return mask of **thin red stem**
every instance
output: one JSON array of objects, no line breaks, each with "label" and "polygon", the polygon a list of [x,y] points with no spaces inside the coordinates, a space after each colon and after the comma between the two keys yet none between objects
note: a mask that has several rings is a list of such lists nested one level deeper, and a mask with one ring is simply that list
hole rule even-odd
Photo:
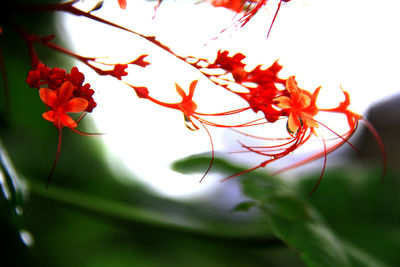
[{"label": "thin red stem", "polygon": [[[326,125],[321,122],[314,120],[312,121],[314,121],[321,125],[325,128],[327,129],[337,136],[337,137],[341,139],[345,142],[354,150],[358,153],[360,154],[360,152],[353,144],[349,142],[349,140],[345,138],[331,129]],[[355,132],[358,126],[358,122],[356,122],[355,127],[354,129],[350,129],[349,132]]]},{"label": "thin red stem", "polygon": [[246,108],[242,108],[234,110],[223,112],[217,113],[213,113],[209,114],[196,112],[197,115],[204,116],[221,116],[237,114],[238,113],[243,112],[250,109],[252,107],[244,107]]},{"label": "thin red stem", "polygon": [[221,182],[226,182],[224,181],[230,180],[234,178],[245,174],[253,171],[259,168],[264,167],[268,162],[273,161],[272,159],[268,161],[265,161],[262,163],[258,165],[253,167],[240,172],[232,175],[221,180]]},{"label": "thin red stem", "polygon": [[[275,175],[276,175],[289,170],[317,159],[324,155],[326,153],[325,152],[320,152],[299,162],[296,163],[282,169],[272,174]],[[346,136],[339,142],[326,149],[326,152],[328,154],[329,154],[334,151],[338,148],[342,146],[343,144],[347,142],[354,133],[354,131],[353,131],[346,133]]]},{"label": "thin red stem", "polygon": [[181,110],[180,107],[180,103],[168,103],[160,101],[150,96],[148,96],[145,98],[152,102],[161,106],[168,108],[176,109],[177,110]]},{"label": "thin red stem", "polygon": [[254,135],[249,134],[244,132],[242,132],[236,129],[231,129],[234,131],[238,132],[240,134],[254,138],[262,140],[278,141],[285,140],[289,140],[293,139],[292,137],[280,138],[274,138],[262,137]]},{"label": "thin red stem", "polygon": [[322,170],[317,182],[314,187],[308,195],[308,197],[312,197],[311,196],[315,191],[321,182],[326,168],[327,160],[327,150],[325,140],[322,136],[324,148],[324,162]]},{"label": "thin red stem", "polygon": [[75,122],[78,124],[82,119],[86,116],[87,112],[83,112]]},{"label": "thin red stem", "polygon": [[46,184],[46,188],[48,187],[52,179],[55,169],[56,166],[60,155],[62,139],[62,128],[58,128],[59,135],[58,136],[58,143],[57,148],[56,155],[51,168]]},{"label": "thin red stem", "polygon": [[199,182],[202,182],[203,180],[209,172],[213,164],[215,155],[214,147],[213,142],[211,135],[209,131],[201,121],[200,122],[200,123],[206,131],[209,138],[212,151],[212,155],[210,163],[206,171],[203,176],[200,180]]},{"label": "thin red stem", "polygon": [[101,136],[105,134],[102,133],[88,133],[82,132],[74,128],[70,128],[72,131],[80,135],[85,136]]},{"label": "thin red stem", "polygon": [[284,0],[280,0],[276,11],[275,13],[269,29],[267,35],[267,40],[269,36],[272,29],[274,23],[277,17],[279,11],[281,7],[281,5],[283,1]]}]

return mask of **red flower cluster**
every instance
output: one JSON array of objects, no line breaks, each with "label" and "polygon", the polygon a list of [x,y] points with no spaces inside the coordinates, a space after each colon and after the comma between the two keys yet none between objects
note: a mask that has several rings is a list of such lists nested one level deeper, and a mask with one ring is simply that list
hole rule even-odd
[{"label": "red flower cluster", "polygon": [[39,89],[45,86],[49,89],[56,91],[61,87],[61,85],[68,81],[73,85],[72,97],[78,97],[83,98],[87,100],[88,104],[84,111],[91,112],[95,108],[97,104],[93,98],[94,90],[90,88],[90,83],[83,84],[85,78],[83,73],[79,72],[78,67],[73,67],[70,74],[63,69],[57,68],[58,67],[52,68],[48,67],[41,63],[40,62],[34,70],[29,71],[26,81],[30,87]]},{"label": "red flower cluster", "polygon": [[[146,87],[129,85],[134,89],[138,97],[169,109],[174,109],[183,113],[186,125],[190,130],[199,130],[201,126],[207,133],[210,139],[212,158],[210,164],[203,177],[207,174],[212,165],[214,157],[214,146],[208,127],[240,128],[257,126],[262,124],[273,123],[279,120],[286,120],[287,137],[276,138],[274,144],[252,146],[241,144],[245,151],[265,156],[264,160],[255,166],[225,179],[229,179],[267,165],[292,153],[317,134],[317,127],[325,128],[336,136],[327,143],[322,135],[318,138],[322,139],[323,149],[305,160],[292,164],[285,169],[295,167],[320,157],[325,159],[321,175],[313,191],[319,183],[325,170],[327,154],[346,143],[353,147],[348,141],[357,128],[359,121],[364,119],[348,109],[350,102],[349,94],[343,91],[346,99],[334,108],[318,108],[316,104],[320,88],[315,89],[313,93],[298,86],[294,76],[283,79],[277,76],[282,67],[277,61],[265,69],[261,64],[250,71],[246,70],[245,55],[238,53],[230,56],[228,51],[219,51],[214,62],[190,56],[185,58],[174,53],[171,49],[160,42],[153,36],[146,36],[75,8],[72,2],[41,7],[39,11],[52,10],[59,10],[86,17],[105,24],[133,33],[196,68],[212,82],[245,100],[245,107],[211,114],[197,112],[198,105],[193,99],[198,80],[192,81],[187,94],[178,84],[175,84],[176,91],[183,100],[173,103],[164,102],[154,98]],[[56,156],[48,180],[48,184],[53,174],[61,150],[62,128],[67,127],[81,135],[92,135],[75,130],[81,118],[75,121],[67,113],[91,112],[97,104],[93,99],[94,92],[88,83],[84,84],[85,77],[75,66],[69,73],[59,68],[49,68],[40,62],[32,43],[40,43],[50,48],[75,58],[88,66],[99,75],[110,75],[120,80],[128,74],[126,70],[129,64],[145,67],[151,63],[144,61],[146,54],[126,64],[110,64],[100,62],[99,58],[81,56],[51,42],[53,36],[43,37],[30,34],[21,29],[17,29],[28,45],[32,64],[36,67],[29,72],[26,81],[30,87],[39,89],[39,97],[47,107],[47,111],[42,114],[43,118],[53,123],[59,131],[59,138]],[[236,22],[243,27],[269,0],[211,0],[213,5],[225,7],[243,15]],[[346,116],[349,128],[345,133],[337,133],[315,118],[319,112],[339,113]],[[214,122],[205,118],[211,118],[223,116],[234,116],[239,113],[251,110],[263,116],[233,125]],[[365,122],[379,143],[385,164],[386,160],[382,142],[373,127]],[[282,3],[291,1],[289,0],[280,0],[271,25],[273,25]],[[249,137],[265,140],[272,139],[240,132]],[[117,0],[123,10],[126,6],[126,0]],[[98,67],[98,64],[102,65],[105,69]]]},{"label": "red flower cluster", "polygon": [[[294,76],[289,76],[286,80],[277,76],[283,67],[276,61],[266,69],[260,64],[250,71],[246,70],[246,65],[243,61],[246,57],[241,52],[230,56],[228,51],[218,51],[216,58],[212,63],[205,59],[192,57],[180,58],[197,69],[215,84],[239,96],[247,102],[248,106],[238,109],[212,114],[200,113],[196,111],[197,106],[193,99],[194,91],[198,81],[193,81],[190,86],[188,95],[176,84],[177,93],[183,98],[181,103],[165,103],[150,96],[147,88],[129,85],[135,90],[138,97],[146,99],[158,105],[173,109],[180,110],[184,115],[186,123],[192,131],[200,128],[196,126],[195,121],[199,122],[207,132],[210,137],[212,147],[211,135],[205,126],[231,128],[237,128],[250,127],[273,122],[283,119],[287,120],[286,128],[288,133],[288,137],[276,138],[275,145],[259,146],[241,145],[248,152],[264,156],[267,158],[257,165],[227,178],[229,179],[265,166],[292,153],[308,141],[313,135],[322,139],[323,149],[310,157],[286,167],[284,171],[321,157],[325,159],[321,175],[313,191],[318,185],[325,170],[327,154],[346,143],[355,149],[348,141],[357,129],[359,121],[363,119],[360,115],[354,113],[348,109],[350,102],[349,94],[343,90],[345,100],[334,108],[319,108],[316,104],[320,90],[319,86],[313,93],[298,86]],[[261,112],[264,117],[234,125],[226,125],[205,120],[204,116],[210,117],[215,116],[231,116],[250,109],[256,113]],[[315,118],[319,112],[338,113],[347,116],[348,130],[343,133],[337,133]],[[319,127],[326,129],[337,136],[326,143],[324,136],[317,136],[317,131]],[[250,135],[240,131],[247,136],[262,140],[272,140],[261,136]],[[375,134],[383,152],[384,151],[379,136]],[[238,84],[242,89],[237,89]],[[211,164],[206,172],[210,170]]]},{"label": "red flower cluster", "polygon": [[47,182],[46,187],[48,186],[55,170],[61,150],[62,134],[62,128],[67,127],[73,131],[81,135],[92,135],[81,132],[75,129],[78,125],[78,123],[83,117],[82,115],[77,121],[70,117],[69,113],[91,112],[97,104],[93,99],[94,90],[90,89],[90,83],[83,84],[85,77],[76,67],[71,68],[71,73],[67,73],[65,70],[58,68],[50,68],[39,62],[34,70],[30,71],[26,80],[30,87],[39,89],[39,96],[42,101],[47,107],[47,111],[41,115],[44,119],[53,123],[58,130],[59,134],[56,155]]},{"label": "red flower cluster", "polygon": [[[273,122],[283,115],[282,111],[275,108],[275,104],[274,100],[277,96],[282,95],[282,91],[278,90],[275,84],[285,84],[285,80],[278,77],[278,73],[283,67],[276,61],[269,67],[265,69],[260,65],[250,71],[246,71],[245,68],[246,64],[241,61],[246,58],[243,54],[238,53],[229,58],[229,52],[227,51],[222,52],[218,51],[217,57],[214,63],[210,64],[207,68],[220,68],[226,71],[224,75],[230,72],[235,82],[241,85],[249,91],[247,92],[237,92],[230,90],[240,96],[247,101],[254,112],[262,111],[268,122]],[[245,83],[252,83],[256,86],[249,86]]]}]

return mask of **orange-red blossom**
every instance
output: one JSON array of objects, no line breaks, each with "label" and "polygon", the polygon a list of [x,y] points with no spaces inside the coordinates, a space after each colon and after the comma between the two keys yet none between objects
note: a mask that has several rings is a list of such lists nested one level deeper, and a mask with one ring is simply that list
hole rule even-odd
[{"label": "orange-red blossom", "polygon": [[64,128],[62,127],[77,128],[77,123],[66,113],[74,113],[81,112],[85,110],[89,104],[87,100],[81,97],[72,97],[74,87],[72,83],[67,81],[60,86],[59,90],[55,91],[48,88],[42,88],[38,91],[41,99],[51,110],[47,111],[42,114],[42,117],[47,120],[54,123],[55,126],[59,129]]},{"label": "orange-red blossom", "polygon": [[300,128],[304,127],[312,129],[318,127],[317,122],[312,118],[318,113],[318,109],[316,105],[316,100],[321,87],[317,88],[312,95],[307,91],[300,89],[295,81],[294,76],[290,76],[286,81],[286,88],[290,95],[291,96],[279,96],[274,99],[275,105],[280,108],[287,111],[290,114],[288,116],[287,129],[290,134],[296,134]]}]

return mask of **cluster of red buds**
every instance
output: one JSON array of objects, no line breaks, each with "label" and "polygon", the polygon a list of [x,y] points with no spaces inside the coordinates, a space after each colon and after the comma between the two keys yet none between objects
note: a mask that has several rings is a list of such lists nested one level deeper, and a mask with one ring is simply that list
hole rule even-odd
[{"label": "cluster of red buds", "polygon": [[53,91],[57,94],[59,93],[61,87],[64,83],[69,82],[73,85],[71,97],[79,97],[85,99],[88,103],[87,107],[83,110],[86,112],[91,112],[95,108],[97,104],[93,98],[94,90],[90,88],[90,83],[83,84],[85,78],[83,73],[79,72],[78,67],[73,67],[70,73],[68,73],[63,69],[57,68],[59,67],[51,68],[46,66],[40,62],[34,70],[29,71],[26,81],[30,87],[39,89],[44,87],[49,89]]}]

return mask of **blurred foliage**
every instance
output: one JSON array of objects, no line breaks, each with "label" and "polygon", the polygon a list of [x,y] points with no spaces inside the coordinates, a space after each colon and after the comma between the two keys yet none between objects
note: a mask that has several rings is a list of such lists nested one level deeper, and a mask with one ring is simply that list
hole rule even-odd
[{"label": "blurred foliage", "polygon": [[[400,186],[397,176],[393,173],[387,176],[385,184],[380,187],[381,170],[370,167],[353,165],[337,170],[332,170],[325,173],[323,180],[317,190],[311,197],[307,198],[315,184],[318,174],[294,180],[285,179],[281,177],[270,177],[261,171],[253,172],[240,179],[244,194],[253,199],[238,205],[240,210],[255,207],[259,208],[268,216],[271,227],[276,236],[295,249],[300,253],[303,260],[310,266],[400,266],[400,257],[398,253],[400,246],[400,212],[399,208],[400,198],[399,192]],[[206,166],[210,159],[202,156],[193,156],[176,163],[174,168],[184,172],[199,171]],[[243,170],[222,160],[217,160],[213,169],[227,176],[237,172]]]},{"label": "blurred foliage", "polygon": [[[53,125],[40,117],[45,110],[36,90],[28,87],[24,82],[31,65],[24,41],[5,24],[6,8],[1,8],[0,22],[3,32],[0,36],[0,47],[10,95],[8,111],[5,98],[1,103],[0,124],[1,185],[0,220],[2,241],[7,249],[1,251],[1,266],[210,266],[305,266],[298,255],[310,266],[400,266],[399,187],[396,175],[392,174],[383,187],[378,187],[379,173],[365,167],[346,166],[346,170],[327,172],[321,185],[311,198],[305,198],[314,185],[316,175],[290,182],[278,177],[269,177],[263,172],[252,172],[238,179],[248,200],[224,211],[210,205],[174,201],[154,195],[139,184],[124,182],[126,177],[116,177],[108,168],[103,158],[106,149],[102,146],[101,138],[83,137],[64,129],[61,157],[52,184],[45,190],[45,184],[56,149],[57,131]],[[45,35],[55,32],[51,13],[18,15],[14,18],[29,31]],[[209,164],[209,157],[195,156],[177,162],[173,167],[180,172],[203,171]],[[38,46],[42,60],[52,66],[58,62],[69,71],[65,58]],[[212,170],[228,175],[241,171],[242,167],[217,158]],[[12,1],[13,5],[31,3],[32,1]],[[0,76],[3,96],[5,76]],[[248,214],[248,218],[238,217],[236,213]],[[89,124],[81,124],[85,129],[92,130]],[[35,1],[36,4],[56,1]]]}]

